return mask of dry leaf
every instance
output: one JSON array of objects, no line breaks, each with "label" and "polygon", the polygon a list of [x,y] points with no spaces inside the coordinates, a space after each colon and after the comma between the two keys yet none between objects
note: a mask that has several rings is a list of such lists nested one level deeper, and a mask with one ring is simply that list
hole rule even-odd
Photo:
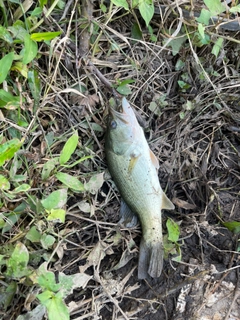
[{"label": "dry leaf", "polygon": [[196,208],[196,206],[185,201],[178,198],[173,198],[172,201],[175,205],[179,207],[187,210],[194,209]]}]

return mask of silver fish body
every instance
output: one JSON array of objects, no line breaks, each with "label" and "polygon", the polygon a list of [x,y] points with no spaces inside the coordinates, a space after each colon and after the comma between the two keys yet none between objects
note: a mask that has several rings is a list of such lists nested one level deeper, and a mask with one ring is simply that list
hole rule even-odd
[{"label": "silver fish body", "polygon": [[138,268],[138,276],[140,280],[146,278],[148,274],[155,278],[161,275],[163,264],[163,257],[164,253],[163,249],[161,209],[174,209],[174,206],[164,193],[160,185],[157,172],[158,166],[158,160],[150,150],[142,129],[139,124],[131,107],[125,98],[123,98],[121,113],[111,108],[106,137],[105,151],[109,170],[118,189],[125,203],[124,208],[126,214],[122,212],[125,219],[130,221],[132,217],[129,216],[136,214],[140,221],[142,229],[142,237],[141,241]]}]

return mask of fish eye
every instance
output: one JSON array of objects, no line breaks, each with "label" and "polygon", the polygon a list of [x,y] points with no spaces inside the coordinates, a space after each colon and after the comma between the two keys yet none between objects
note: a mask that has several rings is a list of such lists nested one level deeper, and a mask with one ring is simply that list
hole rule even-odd
[{"label": "fish eye", "polygon": [[114,120],[113,119],[110,123],[110,125],[112,129],[116,129],[117,127],[117,122]]}]

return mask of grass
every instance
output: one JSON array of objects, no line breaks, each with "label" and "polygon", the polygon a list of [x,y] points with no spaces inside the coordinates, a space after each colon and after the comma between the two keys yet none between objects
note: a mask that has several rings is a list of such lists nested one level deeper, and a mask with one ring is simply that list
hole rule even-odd
[{"label": "grass", "polygon": [[[126,1],[118,6],[97,2],[94,7],[87,1],[56,1],[50,3],[46,1],[30,2],[0,1],[0,106],[0,229],[1,233],[0,264],[0,319],[25,319],[47,314],[48,319],[98,318],[102,314],[117,319],[118,315],[125,319],[132,319],[150,305],[158,311],[160,304],[156,298],[143,299],[131,297],[140,287],[136,280],[130,282],[137,266],[131,262],[136,258],[140,232],[138,228],[130,230],[117,226],[118,193],[107,171],[104,156],[104,133],[106,125],[107,106],[110,96],[127,95],[135,107],[141,105],[140,114],[148,117],[146,132],[150,139],[150,146],[161,160],[160,177],[164,188],[168,186],[179,212],[201,208],[200,212],[208,212],[211,201],[216,201],[221,222],[228,227],[219,196],[221,188],[212,185],[208,188],[195,182],[200,176],[207,181],[223,178],[228,170],[225,166],[226,158],[234,159],[238,154],[233,138],[223,134],[225,126],[236,127],[239,120],[234,108],[237,103],[240,83],[238,55],[240,50],[238,37],[221,35],[208,25],[205,10],[198,20],[184,20],[182,10],[176,7],[174,12],[152,18],[152,3],[144,2],[150,13],[146,15],[144,9],[125,11]],[[169,254],[173,264],[181,261],[183,240],[179,241],[179,225],[174,221],[175,217],[166,221],[168,232],[165,238],[166,259]],[[209,169],[213,164],[211,157],[215,139],[223,139],[228,147],[226,157],[219,152],[216,167]],[[120,302],[124,301],[142,302],[140,307],[126,310]],[[231,171],[233,184],[226,186],[235,194],[236,169],[233,164]],[[215,15],[220,14],[209,3],[208,12]],[[119,277],[119,269],[126,267],[127,272]],[[179,182],[183,187],[182,191],[175,187]],[[230,225],[239,228],[238,221]]]}]

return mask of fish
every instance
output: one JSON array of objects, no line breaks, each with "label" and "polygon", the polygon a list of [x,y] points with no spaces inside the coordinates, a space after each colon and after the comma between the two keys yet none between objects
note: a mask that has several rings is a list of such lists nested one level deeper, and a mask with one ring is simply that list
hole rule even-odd
[{"label": "fish", "polygon": [[120,210],[120,222],[124,224],[128,227],[135,227],[140,220],[142,232],[142,237],[140,243],[138,265],[138,279],[146,279],[149,275],[153,278],[159,278],[162,272],[164,252],[162,230],[162,209],[173,210],[174,205],[162,190],[158,177],[159,161],[149,147],[142,128],[139,124],[131,106],[124,96],[121,102],[120,111],[113,107],[109,107],[109,116],[105,139],[105,153],[108,169],[114,182],[120,193],[122,200]]}]

